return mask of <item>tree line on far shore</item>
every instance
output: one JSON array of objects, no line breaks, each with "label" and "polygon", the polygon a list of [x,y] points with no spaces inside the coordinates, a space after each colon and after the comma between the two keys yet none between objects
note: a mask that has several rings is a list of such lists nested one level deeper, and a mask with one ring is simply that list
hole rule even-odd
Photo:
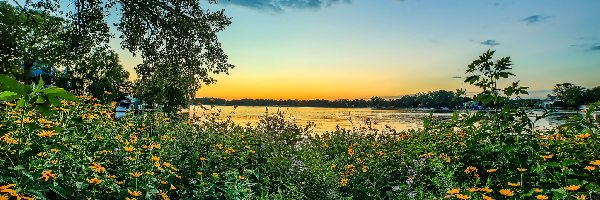
[{"label": "tree line on far shore", "polygon": [[[252,99],[248,98],[227,100],[222,98],[214,98],[210,97],[196,98],[192,104],[196,105],[244,106],[278,106],[301,107],[318,107],[341,108],[373,108],[384,109],[407,108],[447,108],[451,109],[462,108],[477,108],[481,103],[472,100],[472,98],[463,96],[458,92],[442,90],[428,92],[409,95],[404,95],[397,98],[384,98],[375,96],[369,99],[337,99],[333,100],[321,99],[302,100],[294,99]],[[550,96],[556,99],[514,99],[506,102],[524,107],[539,108],[544,108],[542,102],[552,100],[550,107],[561,108],[576,108],[581,105],[592,103],[600,100],[600,86],[589,89],[570,83],[563,83],[561,84],[556,84]]]}]

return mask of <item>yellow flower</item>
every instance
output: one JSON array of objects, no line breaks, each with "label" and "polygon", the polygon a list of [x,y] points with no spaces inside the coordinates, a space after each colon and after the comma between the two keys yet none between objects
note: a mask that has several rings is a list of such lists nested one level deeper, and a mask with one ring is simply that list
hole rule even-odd
[{"label": "yellow flower", "polygon": [[485,200],[495,200],[491,197],[487,196],[484,194],[482,194],[482,198]]},{"label": "yellow flower", "polygon": [[367,166],[365,165],[363,165],[362,170],[365,174],[367,171]]},{"label": "yellow flower", "polygon": [[172,167],[172,164],[171,164],[167,162],[163,162],[163,166],[168,167]]},{"label": "yellow flower", "polygon": [[213,172],[212,175],[213,177],[218,178],[219,176],[219,174],[217,172]]},{"label": "yellow flower", "polygon": [[590,164],[593,165],[600,166],[600,160],[593,160],[595,161],[590,161]]},{"label": "yellow flower", "polygon": [[512,196],[515,194],[509,189],[502,189],[499,191],[501,195],[506,196]]},{"label": "yellow flower", "polygon": [[170,189],[172,190],[176,190],[176,187],[175,186],[171,184]]},{"label": "yellow flower", "polygon": [[508,181],[508,185],[513,187],[517,187],[521,185],[520,182],[515,183],[509,182]]},{"label": "yellow flower", "polygon": [[203,172],[202,171],[198,171],[197,174],[199,175],[203,175]]},{"label": "yellow flower", "polygon": [[378,156],[382,156],[384,153],[381,151],[379,151],[377,152]]},{"label": "yellow flower", "polygon": [[468,167],[463,171],[467,174],[468,174],[474,171],[475,172],[479,171],[478,170],[476,167],[470,166]]},{"label": "yellow flower", "polygon": [[448,189],[447,194],[453,195],[454,194],[456,194],[460,192],[460,189],[458,188],[453,188],[449,190]]},{"label": "yellow flower", "polygon": [[230,147],[226,149],[225,152],[229,154],[235,153],[235,150],[232,148]]},{"label": "yellow flower", "polygon": [[340,182],[341,186],[345,187],[345,185],[346,187],[348,183],[348,179],[346,178],[342,178]]},{"label": "yellow flower", "polygon": [[245,180],[245,177],[240,175],[239,177],[238,175],[238,179],[241,180]]},{"label": "yellow flower", "polygon": [[124,149],[126,152],[132,152],[134,149],[134,147],[132,146],[125,146]]},{"label": "yellow flower", "polygon": [[548,196],[544,195],[537,195],[536,198],[538,200],[548,200],[549,199]]},{"label": "yellow flower", "polygon": [[50,130],[48,131],[44,130],[37,134],[40,137],[51,137],[57,135],[54,131]]},{"label": "yellow flower", "polygon": [[96,177],[95,177],[91,179],[88,179],[88,183],[93,184],[98,184],[102,182],[102,180],[101,180]]},{"label": "yellow flower", "polygon": [[573,197],[579,200],[586,200],[587,196],[584,194],[580,194],[582,195],[573,195]]},{"label": "yellow flower", "polygon": [[540,193],[543,192],[543,189],[537,188],[536,189],[535,187],[534,192]]},{"label": "yellow flower", "polygon": [[352,148],[348,148],[347,152],[349,156],[353,156],[355,154],[353,149]]},{"label": "yellow flower", "polygon": [[48,181],[51,178],[56,179],[57,175],[56,174],[52,174],[52,170],[46,170],[44,171],[43,171],[40,178],[38,179],[44,179],[44,181]]},{"label": "yellow flower", "polygon": [[587,167],[583,168],[589,171],[593,171],[597,168],[594,166],[585,166]]},{"label": "yellow flower", "polygon": [[142,175],[142,173],[138,172],[132,173],[134,172],[130,172],[130,175],[135,178],[136,178]]},{"label": "yellow flower", "polygon": [[207,159],[204,157],[200,157],[199,160],[201,161],[205,161]]},{"label": "yellow flower", "polygon": [[486,186],[487,187],[481,188],[478,190],[486,193],[494,192],[493,191],[493,190]]},{"label": "yellow flower", "polygon": [[169,200],[169,198],[167,194],[161,190],[159,190],[159,194],[163,200]]},{"label": "yellow flower", "polygon": [[518,171],[522,173],[528,170],[525,168],[517,168]]},{"label": "yellow flower", "polygon": [[466,200],[472,198],[470,196],[462,194],[456,194],[456,196],[455,197],[462,200]]},{"label": "yellow flower", "polygon": [[481,189],[477,188],[469,188],[468,191],[473,193],[476,192],[477,192]]},{"label": "yellow flower", "polygon": [[544,160],[545,161],[552,158],[554,155],[552,154],[548,154],[550,155],[540,155],[540,158],[541,156]]},{"label": "yellow flower", "polygon": [[580,134],[575,136],[581,139],[585,139],[591,136],[591,134],[590,133],[586,133],[584,134]]},{"label": "yellow flower", "polygon": [[93,161],[92,166],[89,167],[92,168],[94,172],[101,173],[105,172],[107,170],[98,163],[94,162]]},{"label": "yellow flower", "polygon": [[329,148],[329,145],[327,143],[323,143],[322,146],[324,148]]},{"label": "yellow flower", "polygon": [[[16,196],[18,195],[16,191],[11,188],[17,185],[15,184],[7,184],[9,185],[0,186],[0,193],[7,193],[12,196]],[[8,198],[6,199],[8,200]]]},{"label": "yellow flower", "polygon": [[569,191],[575,191],[577,190],[582,186],[578,185],[570,185],[564,188]]},{"label": "yellow flower", "polygon": [[138,197],[141,196],[141,192],[139,191],[132,191],[128,189],[128,192],[130,195]]},{"label": "yellow flower", "polygon": [[218,150],[222,149],[223,145],[221,144],[217,144],[216,143],[215,148]]},{"label": "yellow flower", "polygon": [[151,159],[152,161],[157,162],[161,159],[160,158],[156,156],[152,156]]}]

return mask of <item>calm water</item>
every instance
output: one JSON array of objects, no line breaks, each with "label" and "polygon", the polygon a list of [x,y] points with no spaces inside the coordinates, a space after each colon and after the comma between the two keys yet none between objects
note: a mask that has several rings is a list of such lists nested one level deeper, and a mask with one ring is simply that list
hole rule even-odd
[{"label": "calm water", "polygon": [[[362,127],[366,127],[370,120],[372,126],[380,130],[388,126],[398,131],[403,130],[414,129],[422,127],[422,118],[428,116],[430,113],[404,110],[375,110],[367,108],[326,108],[304,107],[273,107],[251,106],[239,106],[235,108],[232,106],[215,106],[212,108],[205,106],[208,110],[195,106],[191,108],[190,113],[200,117],[203,114],[220,113],[220,118],[231,117],[234,122],[242,124],[248,124],[255,125],[258,121],[260,117],[264,116],[266,112],[275,113],[278,111],[284,112],[286,118],[293,120],[302,125],[310,121],[316,124],[315,131],[319,132],[335,130],[337,126],[345,128]],[[555,126],[563,122],[567,113],[557,113],[537,122],[536,127],[541,128]],[[434,113],[434,117],[450,118],[453,113]],[[532,117],[536,114],[541,115],[542,111],[533,111]]]}]

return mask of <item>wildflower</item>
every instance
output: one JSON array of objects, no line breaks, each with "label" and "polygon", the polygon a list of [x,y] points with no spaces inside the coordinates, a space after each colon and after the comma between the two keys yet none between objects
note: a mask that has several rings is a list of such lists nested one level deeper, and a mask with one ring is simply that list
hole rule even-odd
[{"label": "wildflower", "polygon": [[499,191],[501,195],[505,196],[509,196],[509,197],[514,195],[514,193],[509,189],[502,189]]},{"label": "wildflower", "polygon": [[251,154],[255,154],[257,152],[253,150],[250,150],[250,151]]},{"label": "wildflower", "polygon": [[159,194],[163,200],[169,200],[169,198],[167,194],[161,190],[159,190]]},{"label": "wildflower", "polygon": [[468,191],[473,193],[479,191],[479,188],[469,188]]},{"label": "wildflower", "polygon": [[477,170],[477,168],[472,166],[467,167],[464,171],[467,175],[468,174],[474,171],[476,172]]},{"label": "wildflower", "polygon": [[351,157],[355,154],[353,149],[352,148],[348,148],[347,152],[350,157]]},{"label": "wildflower", "polygon": [[44,179],[44,181],[48,181],[51,178],[56,179],[57,175],[56,174],[52,174],[52,170],[46,170],[44,171],[43,171],[40,178],[38,179]]},{"label": "wildflower", "polygon": [[334,165],[333,163],[330,167],[331,169],[335,169],[336,167],[335,163]]},{"label": "wildflower", "polygon": [[105,172],[107,170],[98,163],[94,162],[93,161],[92,166],[89,167],[92,168],[94,172],[101,173]]},{"label": "wildflower", "polygon": [[48,153],[44,152],[40,152],[36,155],[39,157],[44,157],[48,155]]},{"label": "wildflower", "polygon": [[230,147],[226,149],[225,152],[229,154],[235,153],[235,150],[232,148]]},{"label": "wildflower", "polygon": [[362,170],[365,174],[367,171],[367,166],[365,165],[363,165]]},{"label": "wildflower", "polygon": [[345,185],[346,187],[348,183],[348,179],[346,178],[342,178],[340,182],[341,186],[345,187]]},{"label": "wildflower", "polygon": [[534,192],[538,193],[542,193],[543,191],[543,189],[537,188],[536,189],[535,187]]},{"label": "wildflower", "polygon": [[451,195],[456,194],[460,192],[460,189],[458,188],[453,188],[449,190],[448,189],[447,194]]},{"label": "wildflower", "polygon": [[585,194],[581,194],[579,195],[573,195],[573,197],[579,200],[586,200],[587,196]]},{"label": "wildflower", "polygon": [[583,168],[589,171],[593,171],[597,168],[594,166],[585,166],[587,167]]},{"label": "wildflower", "polygon": [[23,118],[22,122],[21,120],[20,120],[15,121],[15,123],[21,124],[19,123],[22,123],[27,124],[33,122],[28,118]]},{"label": "wildflower", "polygon": [[537,200],[548,200],[549,199],[548,196],[544,195],[538,195],[536,196],[535,196]]},{"label": "wildflower", "polygon": [[493,190],[488,187],[483,187],[485,188],[480,188],[479,191],[487,193],[493,192]]},{"label": "wildflower", "polygon": [[142,175],[142,173],[138,172],[132,173],[134,172],[130,172],[130,175],[135,178],[136,178]]},{"label": "wildflower", "polygon": [[378,151],[377,154],[378,156],[382,156],[384,153],[382,151]]},{"label": "wildflower", "polygon": [[520,182],[515,183],[509,182],[508,181],[508,185],[513,187],[517,187],[521,185]]},{"label": "wildflower", "polygon": [[101,180],[96,177],[95,177],[91,179],[88,179],[88,183],[93,184],[98,184],[102,182],[102,180]]},{"label": "wildflower", "polygon": [[329,145],[327,143],[323,143],[322,146],[324,148],[329,148]]},{"label": "wildflower", "polygon": [[176,190],[176,187],[175,186],[171,184],[170,187],[171,190]]},{"label": "wildflower", "polygon": [[202,174],[203,176],[203,172],[202,171],[198,171],[197,174],[201,176]]},{"label": "wildflower", "polygon": [[600,166],[600,160],[593,160],[595,161],[591,161],[590,164],[593,165]]},{"label": "wildflower", "polygon": [[582,186],[578,185],[570,185],[564,188],[569,191],[575,191],[577,190]]},{"label": "wildflower", "polygon": [[38,137],[51,137],[57,135],[54,131],[50,130],[48,131],[42,131],[36,135],[40,136]]},{"label": "wildflower", "polygon": [[7,193],[11,195],[12,196],[16,196],[18,195],[16,191],[11,188],[17,185],[15,184],[7,184],[9,185],[0,186],[0,193]]},{"label": "wildflower", "polygon": [[550,155],[540,155],[540,158],[541,156],[544,160],[545,161],[552,158],[554,155],[552,154],[548,154]]},{"label": "wildflower", "polygon": [[167,162],[163,162],[163,166],[168,167],[172,167],[172,164],[171,164]]},{"label": "wildflower", "polygon": [[517,169],[519,172],[523,173],[528,170],[525,168],[517,168]]},{"label": "wildflower", "polygon": [[238,179],[243,181],[244,179],[245,181],[245,177],[240,175],[239,177],[238,175]]},{"label": "wildflower", "polygon": [[215,144],[215,148],[218,150],[222,149],[223,147],[223,145],[221,144]]},{"label": "wildflower", "polygon": [[161,159],[160,158],[156,156],[152,156],[151,159],[152,161],[157,162]]},{"label": "wildflower", "polygon": [[456,194],[456,196],[455,197],[462,200],[466,200],[472,198],[470,196],[462,194]]},{"label": "wildflower", "polygon": [[133,196],[137,197],[141,196],[141,192],[139,191],[132,191],[128,189],[128,194],[129,194]]},{"label": "wildflower", "polygon": [[168,183],[164,180],[161,180],[161,184],[166,185]]},{"label": "wildflower", "polygon": [[219,176],[219,174],[217,172],[213,172],[212,175],[213,177],[218,178]]},{"label": "wildflower", "polygon": [[134,147],[132,146],[125,146],[124,149],[126,152],[132,152],[134,149]]},{"label": "wildflower", "polygon": [[204,157],[200,157],[199,160],[201,161],[205,161],[207,159]]},{"label": "wildflower", "polygon": [[482,198],[485,200],[495,200],[493,198],[488,196],[484,194],[482,194]]},{"label": "wildflower", "polygon": [[576,135],[576,137],[581,139],[585,139],[591,136],[591,134],[589,133],[584,133],[586,134],[582,134]]}]

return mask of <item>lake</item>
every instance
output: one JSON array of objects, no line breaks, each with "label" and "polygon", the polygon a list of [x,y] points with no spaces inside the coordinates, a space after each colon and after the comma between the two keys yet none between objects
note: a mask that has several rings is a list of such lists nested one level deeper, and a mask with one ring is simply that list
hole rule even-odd
[{"label": "lake", "polygon": [[[368,108],[327,108],[305,107],[275,107],[253,106],[239,106],[235,108],[232,106],[203,106],[209,109],[203,109],[197,105],[190,108],[190,115],[200,116],[204,114],[209,114],[220,113],[220,118],[225,119],[229,116],[235,123],[256,125],[260,117],[264,116],[266,112],[271,113],[284,112],[287,119],[294,120],[299,124],[303,125],[310,121],[316,124],[314,131],[319,132],[330,131],[335,130],[337,126],[348,129],[355,127],[366,127],[369,120],[373,127],[382,130],[386,125],[398,131],[418,128],[422,127],[422,118],[430,115],[427,111],[403,110],[376,110]],[[556,126],[564,122],[567,114],[577,112],[557,112],[535,123],[537,128],[546,128]],[[450,118],[453,113],[434,113],[433,116],[443,118]],[[541,115],[544,111],[532,111],[531,115],[532,119],[536,114]]]}]

